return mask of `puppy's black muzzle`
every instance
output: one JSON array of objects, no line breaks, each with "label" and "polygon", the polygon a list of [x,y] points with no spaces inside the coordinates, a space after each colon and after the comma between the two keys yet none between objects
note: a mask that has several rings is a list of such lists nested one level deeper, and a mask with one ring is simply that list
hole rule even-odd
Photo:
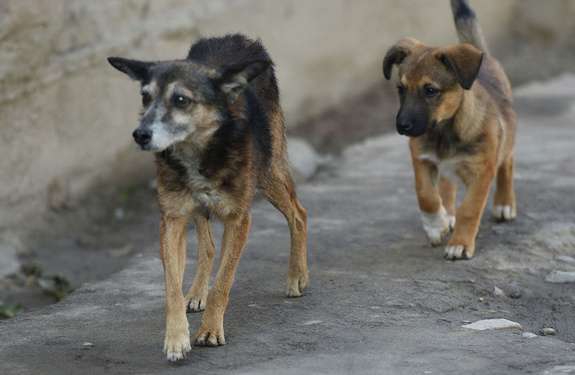
[{"label": "puppy's black muzzle", "polygon": [[132,133],[135,142],[143,148],[149,145],[152,139],[152,133],[150,130],[138,128]]},{"label": "puppy's black muzzle", "polygon": [[402,111],[401,110],[396,119],[396,126],[397,132],[401,135],[412,137],[417,137],[422,135],[425,133],[427,126],[427,117],[422,114],[409,115]]},{"label": "puppy's black muzzle", "polygon": [[401,135],[409,135],[413,128],[413,124],[409,122],[406,122],[402,121],[402,122],[398,121],[396,125],[398,133]]}]

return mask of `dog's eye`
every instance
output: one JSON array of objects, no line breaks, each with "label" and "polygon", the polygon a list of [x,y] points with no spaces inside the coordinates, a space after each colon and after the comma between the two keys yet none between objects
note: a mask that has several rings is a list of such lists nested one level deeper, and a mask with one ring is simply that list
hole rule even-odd
[{"label": "dog's eye", "polygon": [[187,107],[191,102],[191,99],[187,97],[180,95],[174,95],[172,98],[172,104],[177,108],[183,109]]},{"label": "dog's eye", "polygon": [[426,85],[425,87],[424,85],[424,92],[425,96],[429,98],[434,97],[440,94],[440,90],[430,85]]},{"label": "dog's eye", "polygon": [[145,92],[143,93],[142,94],[142,103],[143,107],[148,107],[152,100],[152,98],[150,94],[146,92]]}]

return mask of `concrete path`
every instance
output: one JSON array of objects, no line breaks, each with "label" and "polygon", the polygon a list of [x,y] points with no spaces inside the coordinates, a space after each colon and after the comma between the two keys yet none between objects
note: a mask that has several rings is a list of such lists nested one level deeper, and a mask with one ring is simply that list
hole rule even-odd
[{"label": "concrete path", "polygon": [[[527,88],[519,95],[520,131],[517,147],[517,189],[520,217],[511,224],[495,224],[485,215],[478,240],[476,259],[451,263],[442,259],[442,249],[428,246],[419,223],[405,138],[393,134],[351,147],[312,182],[298,188],[310,217],[310,257],[312,284],[303,299],[285,299],[283,293],[287,268],[289,237],[283,218],[266,202],[258,202],[254,208],[254,227],[235,282],[225,323],[227,345],[219,348],[194,348],[186,361],[176,365],[167,363],[161,353],[163,338],[163,290],[162,271],[155,244],[134,258],[129,267],[102,282],[85,285],[61,303],[0,323],[0,374],[392,374],[575,374],[575,284],[545,282],[552,271],[575,272],[575,94],[573,82],[566,78],[556,83],[564,92],[551,85]],[[523,328],[477,331],[461,328],[464,324],[490,318],[506,319],[521,324]],[[526,338],[523,332],[539,333],[542,328],[555,328],[557,336]],[[191,333],[199,326],[200,314],[189,314]],[[186,280],[190,281],[194,264],[192,255]],[[192,238],[189,254],[195,254]]]}]

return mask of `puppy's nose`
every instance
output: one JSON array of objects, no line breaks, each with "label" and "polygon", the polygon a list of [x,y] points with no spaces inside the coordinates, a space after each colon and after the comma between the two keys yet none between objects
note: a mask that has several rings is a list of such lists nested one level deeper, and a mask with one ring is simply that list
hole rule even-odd
[{"label": "puppy's nose", "polygon": [[150,143],[150,142],[152,138],[152,132],[149,130],[137,128],[132,134],[134,139],[140,146],[144,146]]},{"label": "puppy's nose", "polygon": [[405,134],[409,132],[409,131],[413,129],[413,123],[412,123],[408,121],[399,120],[397,123],[397,128],[399,133],[401,134]]}]

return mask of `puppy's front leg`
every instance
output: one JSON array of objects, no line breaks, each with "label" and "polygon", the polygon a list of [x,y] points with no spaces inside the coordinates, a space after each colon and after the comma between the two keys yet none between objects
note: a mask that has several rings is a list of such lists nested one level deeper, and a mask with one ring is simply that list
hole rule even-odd
[{"label": "puppy's front leg", "polygon": [[243,250],[246,244],[251,221],[250,213],[246,213],[238,218],[229,219],[224,222],[224,231],[222,247],[221,261],[214,285],[208,295],[207,305],[202,317],[202,323],[196,335],[196,339],[195,344],[199,346],[217,346],[225,344],[225,340],[223,323],[224,315],[228,302],[230,290],[233,283],[236,270]]},{"label": "puppy's front leg", "polygon": [[478,231],[479,225],[487,200],[491,183],[494,177],[495,169],[488,162],[487,165],[482,169],[480,173],[464,179],[467,191],[461,206],[456,210],[456,222],[453,235],[445,249],[445,257],[450,260],[463,259],[469,259],[474,256],[475,248],[475,239]]},{"label": "puppy's front leg", "polygon": [[410,142],[412,161],[415,177],[416,192],[421,215],[422,225],[432,246],[437,246],[442,243],[444,238],[449,232],[453,225],[453,221],[448,215],[443,206],[440,194],[437,186],[438,174],[437,167],[428,161],[421,160],[417,151],[417,146]]},{"label": "puppy's front leg", "polygon": [[191,350],[188,323],[186,315],[186,311],[185,300],[182,291],[183,276],[185,267],[186,251],[187,218],[183,217],[171,217],[167,215],[162,215],[160,227],[160,253],[164,269],[165,281],[166,303],[166,329],[164,345],[164,351],[169,361],[174,361],[184,358],[186,353]]}]

